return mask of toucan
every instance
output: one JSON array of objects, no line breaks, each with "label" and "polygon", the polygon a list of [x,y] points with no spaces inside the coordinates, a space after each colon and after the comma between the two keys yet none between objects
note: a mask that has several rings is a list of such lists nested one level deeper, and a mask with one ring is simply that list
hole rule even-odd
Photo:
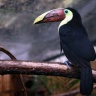
[{"label": "toucan", "polygon": [[70,7],[66,8],[60,8],[51,10],[42,14],[35,19],[34,24],[44,23],[48,22],[52,22],[61,21],[61,22],[58,28],[60,39],[61,52],[63,50],[64,53],[73,66],[77,68],[78,67],[80,67],[81,72],[80,81],[80,92],[82,95],[86,95],[86,96],[91,94],[93,89],[93,80],[92,71],[91,67],[90,62],[91,61],[95,60],[96,56],[94,48],[90,40],[89,39],[87,32],[82,23],[82,21],[81,17],[79,13],[76,9],[72,8],[68,8]]}]

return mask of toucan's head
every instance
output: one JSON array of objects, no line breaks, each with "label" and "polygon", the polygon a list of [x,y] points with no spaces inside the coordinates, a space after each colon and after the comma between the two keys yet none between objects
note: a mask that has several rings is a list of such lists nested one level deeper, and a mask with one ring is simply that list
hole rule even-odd
[{"label": "toucan's head", "polygon": [[81,22],[81,16],[80,15],[75,9],[71,8],[64,8],[66,9],[62,8],[58,8],[58,9],[51,10],[42,14],[35,19],[34,24],[36,24],[50,22],[62,21],[59,26],[60,27],[63,25],[68,24],[66,23],[71,22],[76,23]]}]

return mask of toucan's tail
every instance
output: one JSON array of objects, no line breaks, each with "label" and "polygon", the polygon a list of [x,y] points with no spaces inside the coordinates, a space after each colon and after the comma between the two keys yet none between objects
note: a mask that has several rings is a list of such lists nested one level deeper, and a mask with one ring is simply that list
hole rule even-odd
[{"label": "toucan's tail", "polygon": [[88,68],[83,67],[82,69],[81,67],[81,75],[80,88],[80,93],[84,95],[90,95],[93,89],[93,80],[92,71],[90,66],[86,67]]}]

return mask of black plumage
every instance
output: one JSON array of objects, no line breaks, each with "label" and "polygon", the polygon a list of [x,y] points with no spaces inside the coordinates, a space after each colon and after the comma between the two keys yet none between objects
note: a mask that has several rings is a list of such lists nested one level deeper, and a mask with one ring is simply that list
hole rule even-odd
[{"label": "black plumage", "polygon": [[65,8],[68,9],[73,13],[73,17],[72,20],[67,23],[67,24],[60,26],[59,30],[60,40],[61,50],[63,50],[66,56],[73,65],[74,63],[74,66],[79,66],[81,69],[81,74],[80,89],[81,94],[86,95],[90,95],[93,89],[93,81],[92,72],[90,64],[90,61],[93,61],[96,57],[95,52],[93,46],[90,41],[88,37],[87,33],[84,27],[83,26],[80,14],[74,9],[70,8]]},{"label": "black plumage", "polygon": [[88,35],[82,23],[81,17],[79,13],[74,9],[73,8],[69,8],[63,9],[64,8],[61,8],[57,9],[51,10],[47,12],[46,12],[43,14],[42,14],[35,19],[34,24],[44,23],[49,22],[54,22],[64,20],[60,23],[59,27],[60,43],[61,47],[61,51],[63,50],[66,56],[73,65],[77,67],[77,66],[80,67],[81,71],[81,73],[80,90],[81,94],[86,95],[90,95],[93,89],[93,81],[92,72],[90,64],[90,60],[91,61],[95,60],[96,57],[95,52],[93,46],[90,41],[88,37]]}]

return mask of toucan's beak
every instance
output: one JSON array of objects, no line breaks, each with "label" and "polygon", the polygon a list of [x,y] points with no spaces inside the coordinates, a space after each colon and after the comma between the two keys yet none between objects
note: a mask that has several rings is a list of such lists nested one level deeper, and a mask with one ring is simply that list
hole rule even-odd
[{"label": "toucan's beak", "polygon": [[50,22],[54,22],[63,20],[65,18],[64,9],[62,8],[57,9],[51,10],[42,14],[36,18],[33,24],[43,23]]}]

